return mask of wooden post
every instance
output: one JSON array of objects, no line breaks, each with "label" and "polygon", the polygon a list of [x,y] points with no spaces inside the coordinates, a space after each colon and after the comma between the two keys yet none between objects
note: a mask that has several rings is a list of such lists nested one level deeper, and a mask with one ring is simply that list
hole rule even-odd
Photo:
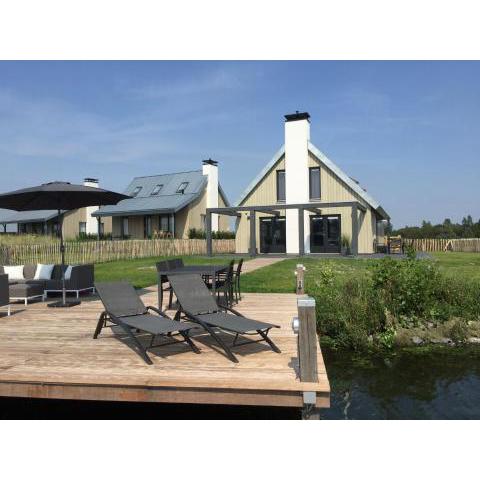
[{"label": "wooden post", "polygon": [[351,247],[352,253],[354,256],[358,255],[358,238],[359,234],[358,217],[358,209],[357,205],[353,205],[351,214],[352,218],[352,236]]},{"label": "wooden post", "polygon": [[300,256],[304,256],[305,252],[305,248],[304,227],[304,209],[299,207],[298,212],[298,221],[299,243],[299,254]]},{"label": "wooden post", "polygon": [[[299,371],[300,381],[318,383],[318,378],[317,347],[316,316],[315,299],[311,297],[302,297],[297,300],[298,312],[298,351]],[[316,393],[307,391],[303,393],[304,406],[302,410],[302,419],[320,419],[319,411],[316,407]]]},{"label": "wooden post", "polygon": [[212,247],[212,216],[211,212],[207,210],[206,215],[206,238],[207,254],[208,256],[212,256],[213,252]]},{"label": "wooden post", "polygon": [[256,255],[256,214],[255,210],[250,210],[250,243],[250,247],[249,252],[251,257],[255,257]]},{"label": "wooden post", "polygon": [[301,264],[297,264],[295,273],[296,277],[296,294],[299,295],[304,295],[305,293],[305,267]]}]

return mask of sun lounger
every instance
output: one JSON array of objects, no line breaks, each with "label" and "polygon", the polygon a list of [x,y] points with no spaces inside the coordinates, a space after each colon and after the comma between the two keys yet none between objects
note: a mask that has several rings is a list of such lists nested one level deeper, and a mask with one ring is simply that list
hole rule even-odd
[{"label": "sun lounger", "polygon": [[[266,342],[275,352],[280,353],[279,349],[268,336],[270,329],[280,327],[276,325],[246,318],[238,312],[227,306],[219,306],[203,281],[200,275],[188,274],[176,275],[172,273],[168,278],[177,298],[180,308],[178,316],[182,313],[189,320],[202,326],[214,339],[223,350],[231,361],[238,362],[231,348],[249,343]],[[219,329],[234,336],[232,345],[228,346],[216,332]],[[247,340],[239,343],[238,338],[249,335],[260,335],[260,340]]]},{"label": "sun lounger", "polygon": [[[150,306],[146,307],[132,285],[127,282],[116,282],[112,283],[95,283],[95,287],[105,308],[99,319],[93,338],[97,338],[103,328],[117,326],[121,328],[130,339],[140,355],[148,364],[153,364],[147,353],[147,350],[169,344],[186,342],[195,353],[201,353],[189,336],[189,330],[195,325],[179,322],[171,319],[157,308]],[[149,346],[144,346],[135,334],[143,331],[151,335]],[[157,336],[169,337],[170,342],[155,345],[154,341]],[[182,337],[181,341],[173,339],[173,333],[177,333]]]}]

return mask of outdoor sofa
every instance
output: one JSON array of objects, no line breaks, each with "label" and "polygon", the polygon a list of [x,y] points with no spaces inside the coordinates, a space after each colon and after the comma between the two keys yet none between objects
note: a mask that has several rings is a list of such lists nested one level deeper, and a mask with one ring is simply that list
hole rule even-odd
[{"label": "outdoor sofa", "polygon": [[0,274],[0,306],[8,306],[8,313],[6,314],[10,315],[10,306],[9,293],[8,276],[4,274]]},{"label": "outdoor sofa", "polygon": [[[26,264],[17,268],[19,271],[13,278],[10,274],[8,281],[11,300],[23,300],[26,304],[31,300],[35,298],[42,298],[43,301],[50,292],[62,292],[62,265],[58,264],[54,265],[51,273],[44,278],[39,279],[35,279],[35,274],[40,265],[34,264]],[[67,272],[67,277],[65,281],[66,289],[67,293],[75,293],[78,299],[81,292],[89,291],[94,292],[94,268],[93,264],[86,264],[84,265],[73,265],[69,270],[67,264],[63,267]],[[0,266],[0,274],[7,273],[5,267]]]}]

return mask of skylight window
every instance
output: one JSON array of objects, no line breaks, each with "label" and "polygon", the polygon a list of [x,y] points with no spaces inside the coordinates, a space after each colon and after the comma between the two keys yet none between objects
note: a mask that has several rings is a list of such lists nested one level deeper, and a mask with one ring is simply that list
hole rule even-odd
[{"label": "skylight window", "polygon": [[180,193],[183,194],[188,186],[189,182],[182,182],[178,188],[176,193]]},{"label": "skylight window", "polygon": [[156,185],[151,194],[151,196],[155,196],[159,194],[163,187],[163,184],[160,184]]},{"label": "skylight window", "polygon": [[136,186],[131,195],[132,197],[136,197],[140,192],[142,189],[142,187],[140,186]]}]

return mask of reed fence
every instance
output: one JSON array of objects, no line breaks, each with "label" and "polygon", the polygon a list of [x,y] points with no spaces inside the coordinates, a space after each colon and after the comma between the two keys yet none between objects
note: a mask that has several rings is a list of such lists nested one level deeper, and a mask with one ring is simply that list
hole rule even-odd
[{"label": "reed fence", "polygon": [[412,245],[417,251],[428,252],[455,251],[453,252],[473,252],[480,253],[480,238],[471,238],[469,239],[403,239],[404,245]]},{"label": "reed fence", "polygon": [[[153,239],[151,240],[126,240],[102,241],[66,242],[66,262],[72,264],[97,263],[116,260],[163,256],[206,255],[206,239]],[[9,265],[33,263],[58,263],[61,255],[59,242],[53,242],[49,244],[30,245],[26,244],[12,245],[0,245],[0,265]],[[230,254],[235,252],[235,240],[229,239],[213,240],[212,246],[214,254]]]}]

